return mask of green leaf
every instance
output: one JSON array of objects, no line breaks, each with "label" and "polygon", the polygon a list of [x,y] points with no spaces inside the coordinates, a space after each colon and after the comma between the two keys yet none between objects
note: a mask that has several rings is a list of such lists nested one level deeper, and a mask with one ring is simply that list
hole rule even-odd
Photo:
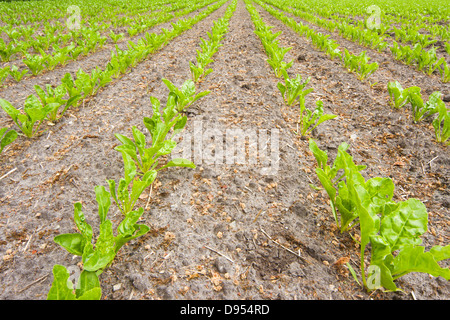
[{"label": "green leaf", "polygon": [[450,245],[448,245],[444,247],[440,246],[435,246],[431,248],[429,252],[432,254],[435,260],[435,261],[439,261],[447,259],[450,259]]},{"label": "green leaf", "polygon": [[6,100],[2,99],[0,99],[0,105],[2,108],[13,120],[17,125],[17,118],[20,113],[20,111],[13,107],[11,103]]},{"label": "green leaf", "polygon": [[95,272],[101,270],[107,266],[113,260],[115,256],[114,246],[114,238],[112,228],[112,224],[110,220],[107,220],[100,224],[100,234],[96,242],[95,250],[87,255],[85,253],[83,256],[83,260],[84,270]]},{"label": "green leaf", "polygon": [[94,288],[85,292],[84,293],[84,294],[78,297],[77,300],[100,300],[102,295],[101,288],[99,287],[95,287],[97,288]]},{"label": "green leaf", "polygon": [[125,218],[122,222],[118,227],[118,235],[116,238],[116,252],[127,242],[132,240],[143,235],[150,230],[149,226],[136,224],[136,223],[142,215],[144,211],[142,207],[137,211],[132,211],[127,214]]},{"label": "green leaf", "polygon": [[[391,259],[392,261],[391,248],[387,242],[381,236],[377,235],[373,235],[370,237],[371,249],[371,266],[378,266],[380,274],[380,281],[379,285],[390,291],[397,291],[397,287],[394,282],[391,272],[388,266]],[[369,288],[370,290],[377,289],[376,287],[374,288]]]},{"label": "green leaf", "polygon": [[64,248],[70,253],[75,255],[82,256],[84,248],[85,240],[82,234],[76,233],[72,234],[64,234],[55,236],[54,239],[55,242],[60,245]]},{"label": "green leaf", "polygon": [[100,283],[97,274],[94,272],[83,270],[81,273],[77,283],[77,287],[75,292],[77,299],[82,300],[100,300],[101,296],[101,292]]},{"label": "green leaf", "polygon": [[403,275],[412,272],[421,272],[430,274],[436,277],[441,276],[447,280],[450,280],[450,268],[441,268],[434,258],[434,254],[430,252],[424,252],[424,246],[414,246],[413,244],[409,244],[403,246],[397,256],[394,258],[393,263],[392,273],[394,276]]},{"label": "green leaf", "polygon": [[420,245],[422,240],[418,237],[427,231],[428,217],[427,211],[425,205],[417,199],[412,198],[400,203],[396,210],[392,212],[381,220],[380,233],[383,238],[389,243],[392,251],[398,250],[407,245]]},{"label": "green leaf", "polygon": [[161,157],[159,156],[170,154],[172,151],[176,146],[177,145],[175,141],[171,140],[165,140],[160,146],[156,155],[156,157]]},{"label": "green leaf", "polygon": [[109,210],[111,203],[110,199],[112,195],[108,192],[107,192],[104,186],[96,186],[95,189],[96,196],[96,200],[98,204],[98,212],[100,219],[100,223],[101,223],[105,222],[107,214]]},{"label": "green leaf", "polygon": [[146,145],[146,141],[145,136],[136,126],[133,126],[132,129],[133,136],[135,141],[135,144],[141,154],[142,154],[144,149]]},{"label": "green leaf", "polygon": [[8,129],[6,128],[2,128],[4,129],[0,130],[0,137],[1,141],[0,146],[0,154],[4,148],[8,145],[14,141],[15,141],[18,136],[18,134],[15,130],[11,130],[8,132],[3,136],[4,132]]},{"label": "green leaf", "polygon": [[181,158],[177,158],[169,161],[166,165],[162,166],[159,170],[169,167],[183,167],[196,168],[195,164],[190,161],[186,159]]},{"label": "green leaf", "polygon": [[54,279],[52,285],[47,296],[47,300],[75,300],[76,298],[75,294],[73,293],[73,289],[69,288],[69,285],[71,285],[70,281],[68,281],[70,275],[66,268],[60,265],[56,265],[53,267],[53,271]]},{"label": "green leaf", "polygon": [[346,264],[354,279],[358,284],[359,286],[360,284],[360,283],[358,279],[355,271],[348,262]]},{"label": "green leaf", "polygon": [[81,233],[86,241],[86,242],[90,242],[92,238],[93,235],[92,228],[89,224],[85,222],[85,217],[82,211],[82,207],[81,203],[75,203],[74,206],[74,220],[78,229]]},{"label": "green leaf", "polygon": [[[133,183],[132,190],[130,198],[132,206],[134,204],[145,189],[151,185],[156,178],[157,174],[157,170],[151,170],[144,174],[144,175],[141,180],[134,180]],[[132,207],[130,207],[131,211]]]},{"label": "green leaf", "polygon": [[326,166],[327,166],[328,156],[326,152],[321,150],[317,145],[317,144],[313,139],[309,139],[309,148],[311,152],[313,152],[314,157],[315,157],[319,167],[320,168],[323,170],[325,170]]},{"label": "green leaf", "polygon": [[121,134],[115,134],[115,136],[122,144],[126,145],[130,145],[135,147],[135,145],[133,141],[129,138]]}]

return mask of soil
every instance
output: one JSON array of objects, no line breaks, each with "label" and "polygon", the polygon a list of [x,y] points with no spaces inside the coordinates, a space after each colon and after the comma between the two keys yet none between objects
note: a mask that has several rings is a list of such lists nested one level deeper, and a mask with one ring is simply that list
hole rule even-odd
[{"label": "soil", "polygon": [[[359,275],[359,249],[349,233],[340,233],[335,224],[326,193],[311,188],[309,184],[320,185],[314,173],[316,162],[308,147],[308,140],[297,136],[298,108],[285,106],[277,87],[278,80],[266,61],[267,57],[243,1],[239,1],[222,46],[213,58],[212,71],[198,87],[198,91],[211,90],[209,94],[189,109],[184,143],[190,135],[198,143],[197,129],[202,126],[204,150],[220,150],[223,141],[206,129],[225,134],[230,129],[266,131],[271,148],[276,141],[272,133],[279,131],[279,151],[278,168],[270,174],[263,170],[262,161],[229,164],[211,161],[206,151],[196,161],[197,169],[172,168],[161,171],[151,189],[142,196],[137,206],[145,208],[142,222],[150,226],[152,231],[121,248],[113,264],[99,276],[104,300],[140,299],[284,299],[346,299],[402,299],[437,300],[450,298],[450,282],[420,273],[408,274],[395,282],[404,291],[393,293],[377,291],[370,294],[358,285],[342,262],[347,260]],[[151,116],[150,95],[165,103],[169,91],[160,79],[166,78],[179,86],[190,77],[189,62],[195,60],[200,40],[211,29],[213,21],[222,18],[229,1],[210,16],[176,38],[113,84],[106,87],[77,109],[69,110],[62,120],[38,137],[28,140],[22,137],[5,149],[0,162],[0,175],[16,170],[0,180],[0,299],[45,299],[53,281],[52,268],[56,263],[77,269],[82,258],[73,256],[52,241],[55,235],[76,232],[73,216],[73,203],[81,202],[88,222],[98,231],[98,217],[94,189],[98,185],[106,185],[106,179],[120,180],[123,170],[121,154],[113,149],[120,143],[113,135],[119,132],[130,137],[133,124],[144,132],[143,116]],[[427,76],[394,60],[390,54],[367,51],[374,60],[383,62],[381,68],[369,80],[377,85],[359,81],[355,74],[348,73],[339,61],[331,59],[256,5],[266,23],[283,32],[279,39],[281,45],[292,47],[285,60],[295,59],[289,73],[312,77],[309,86],[315,89],[307,98],[307,106],[313,107],[316,99],[323,99],[326,112],[339,116],[319,126],[312,134],[320,148],[328,151],[330,161],[334,160],[339,144],[347,142],[355,163],[367,165],[365,177],[392,177],[396,186],[394,200],[399,201],[414,197],[425,203],[429,214],[428,232],[422,237],[425,247],[448,244],[450,239],[449,205],[450,158],[448,148],[434,141],[434,133],[429,121],[413,125],[411,113],[408,109],[394,110],[389,106],[386,82],[397,79],[404,87],[418,84],[427,95],[436,90],[449,95],[449,85],[441,83],[437,76]],[[1,98],[22,101],[35,83],[57,83],[65,71],[58,69],[39,78],[32,78],[1,91]],[[90,59],[70,64],[71,68],[103,62],[108,53],[97,53]],[[341,46],[356,51],[364,48],[333,34]],[[113,205],[108,215],[116,226],[123,216]],[[12,123],[2,112],[0,125],[12,127]]]}]

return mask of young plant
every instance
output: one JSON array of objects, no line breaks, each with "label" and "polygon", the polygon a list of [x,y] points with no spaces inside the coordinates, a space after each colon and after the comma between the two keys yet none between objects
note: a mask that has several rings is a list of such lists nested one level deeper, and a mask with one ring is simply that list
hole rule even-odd
[{"label": "young plant", "polygon": [[[190,61],[189,63],[190,69],[192,76],[194,82],[197,83],[201,80],[203,79],[209,74],[213,72],[213,69],[211,68],[205,68],[205,65],[203,65],[199,63],[197,63],[197,65],[194,64]],[[210,60],[206,61],[209,63],[213,61],[211,58]]]},{"label": "young plant", "polygon": [[438,67],[439,73],[440,73],[442,82],[446,83],[449,82],[450,82],[450,69],[449,65],[445,62],[440,66]]},{"label": "young plant", "polygon": [[[346,160],[347,157],[352,157],[345,152],[348,148],[348,144],[341,144],[338,149],[338,153],[332,166],[327,165],[328,157],[326,152],[319,149],[315,141],[311,139],[309,141],[309,148],[316,159],[318,166],[315,170],[318,178],[330,198],[330,204],[333,216],[337,225],[342,233],[350,229],[353,225],[352,223],[357,217],[355,210],[355,204],[352,203],[349,195],[347,186],[344,179],[346,177],[345,172],[343,173],[346,164],[356,171],[358,172],[366,168],[366,166],[355,166],[352,161]],[[337,215],[339,211],[340,216]]]},{"label": "young plant", "polygon": [[24,64],[30,69],[33,75],[37,75],[43,71],[47,66],[46,57],[39,54],[35,55],[31,55],[27,54],[25,59],[23,59]]},{"label": "young plant", "polygon": [[[316,103],[316,108],[313,113],[310,109],[301,110],[301,124],[302,122],[301,135],[304,136],[309,135],[317,126],[326,121],[336,118],[338,116],[331,114],[324,114],[323,103],[320,99]],[[307,113],[303,114],[303,110]]]},{"label": "young plant", "polygon": [[111,30],[109,35],[114,44],[115,44],[119,41],[124,37],[124,33],[120,33],[116,34]]},{"label": "young plant", "polygon": [[10,61],[11,57],[15,54],[21,50],[22,49],[18,46],[15,46],[14,43],[16,42],[12,41],[10,41],[7,45],[4,40],[0,38],[0,57],[3,62],[7,62]]},{"label": "young plant", "polygon": [[437,108],[438,112],[438,116],[433,120],[432,124],[435,130],[435,137],[437,142],[443,143],[446,145],[450,145],[450,141],[446,141],[450,139],[450,111],[448,111],[444,102],[439,102]]},{"label": "young plant", "polygon": [[75,47],[75,46],[76,45],[72,44],[65,47],[60,48],[59,46],[55,45],[53,45],[53,54],[48,56],[47,60],[48,64],[48,68],[49,70],[53,70],[56,66],[60,65],[65,66],[67,63],[71,58],[71,53]]},{"label": "young plant", "polygon": [[91,82],[94,83],[94,89],[92,94],[96,94],[99,89],[103,87],[104,87],[111,82],[112,82],[112,74],[113,73],[108,70],[103,71],[98,67],[97,67],[91,71]]},{"label": "young plant", "polygon": [[[119,209],[125,216],[132,211],[137,201],[146,188],[150,186],[156,178],[157,174],[157,171],[152,169],[146,172],[140,180],[136,175],[136,166],[132,158],[126,152],[122,152],[125,170],[125,177],[120,179],[120,180],[116,189],[116,183],[113,179],[107,180],[111,194]],[[131,192],[128,190],[131,184]]]},{"label": "young plant", "polygon": [[2,68],[0,68],[0,85],[2,84],[4,80],[8,77],[10,69],[10,66],[6,66]]},{"label": "young plant", "polygon": [[418,93],[420,92],[420,88],[416,86],[408,88],[409,89],[403,89],[401,85],[398,81],[394,81],[396,82],[389,82],[387,86],[388,91],[390,98],[391,106],[397,109],[401,109],[404,105],[408,103],[409,95],[411,94]]},{"label": "young plant", "polygon": [[291,79],[288,74],[286,70],[282,70],[282,74],[284,78],[285,82],[284,84],[280,82],[277,86],[281,93],[285,101],[288,106],[292,106],[295,102],[299,96],[305,96],[304,89],[312,77],[308,77],[305,81],[302,81],[301,75],[296,75],[296,77]]},{"label": "young plant", "polygon": [[82,97],[85,98],[89,96],[93,93],[95,88],[97,84],[97,79],[92,78],[88,73],[86,73],[80,68],[77,72],[75,81],[74,82],[74,86],[78,89],[83,93]]},{"label": "young plant", "polygon": [[210,93],[210,91],[204,91],[197,94],[196,93],[195,85],[193,81],[189,79],[184,82],[181,88],[177,88],[171,81],[166,79],[161,79],[166,85],[170,91],[170,94],[173,95],[176,108],[175,108],[177,112],[182,112],[190,106],[196,101]]},{"label": "young plant", "polygon": [[20,82],[25,75],[27,74],[29,70],[27,69],[25,69],[21,71],[19,69],[16,65],[12,65],[9,71],[9,74],[13,77],[16,82]]},{"label": "young plant", "polygon": [[197,66],[190,62],[190,68],[194,83],[196,83],[204,78],[213,71],[211,68],[206,69],[207,65],[213,62],[211,58],[217,51],[220,46],[219,42],[221,38],[217,39],[212,35],[208,33],[210,37],[210,41],[206,41],[202,37],[200,46],[202,51],[197,50]]},{"label": "young plant", "polygon": [[[149,226],[136,223],[142,215],[144,210],[141,208],[137,211],[129,211],[117,228],[117,236],[114,236],[112,224],[111,220],[106,219],[111,203],[111,194],[107,192],[104,186],[97,186],[95,190],[98,207],[98,212],[100,220],[99,233],[94,246],[92,242],[93,238],[93,228],[87,223],[83,213],[81,203],[75,203],[74,208],[74,220],[79,233],[62,234],[55,237],[54,241],[65,249],[70,253],[82,257],[83,271],[88,272],[84,275],[90,279],[84,287],[84,290],[78,292],[74,297],[78,298],[89,292],[89,297],[99,299],[101,295],[99,291],[99,283],[97,278],[113,261],[117,253],[124,244],[145,234],[149,231]],[[68,284],[63,282],[67,275],[63,268],[57,266],[56,271],[60,273],[55,278],[49,293],[48,298],[60,299],[73,298],[73,293],[69,295],[70,290],[66,290]]]},{"label": "young plant", "polygon": [[7,132],[8,128],[1,128],[0,131],[0,154],[1,154],[4,148],[8,145],[15,141],[18,135],[18,133],[14,130],[13,129]]},{"label": "young plant", "polygon": [[376,62],[369,64],[368,62],[370,58],[367,56],[365,51],[361,52],[361,54],[357,56],[350,54],[348,50],[344,47],[344,53],[342,56],[342,60],[346,68],[351,72],[355,72],[358,74],[359,80],[363,80],[372,74],[378,69],[378,65]]},{"label": "young plant", "polygon": [[423,119],[432,115],[438,112],[437,106],[439,102],[443,103],[440,97],[441,93],[437,91],[431,94],[428,101],[425,104],[424,102],[420,93],[420,92],[409,93],[409,100],[411,104],[415,123],[422,121]]},{"label": "young plant", "polygon": [[282,72],[285,71],[290,68],[293,64],[293,60],[287,63],[283,60],[286,53],[290,51],[293,48],[289,47],[288,48],[277,46],[279,45],[270,45],[272,46],[268,46],[268,52],[269,58],[267,61],[274,71],[276,76],[278,78],[282,76]]},{"label": "young plant", "polygon": [[[144,124],[150,133],[151,137],[150,147],[147,148],[146,136],[134,126],[132,127],[134,141],[123,135],[119,134],[115,135],[122,144],[114,149],[121,152],[124,157],[124,162],[126,167],[130,157],[139,169],[141,174],[144,175],[154,170],[159,171],[164,168],[172,166],[188,167],[195,168],[195,165],[189,161],[184,159],[175,159],[170,161],[164,166],[157,168],[160,156],[169,155],[176,146],[176,142],[172,139],[174,135],[183,129],[187,121],[187,117],[182,115],[175,110],[176,106],[176,98],[173,94],[169,94],[167,105],[162,114],[160,112],[160,103],[157,98],[151,97],[153,112],[152,118],[144,117]],[[169,137],[169,132],[173,129],[172,137]]]},{"label": "young plant", "polygon": [[20,128],[24,135],[30,138],[36,135],[42,122],[47,116],[50,112],[54,111],[54,109],[59,107],[59,103],[53,103],[49,104],[44,107],[37,97],[34,95],[29,95],[24,104],[24,114],[17,109],[13,107],[11,103],[3,99],[0,99],[0,105],[5,112],[10,116],[19,128]]},{"label": "young plant", "polygon": [[[341,215],[341,231],[347,231],[359,222],[360,234],[360,242],[361,275],[364,287],[370,291],[383,287],[387,290],[394,291],[399,290],[394,282],[398,278],[412,272],[421,272],[428,273],[434,276],[441,276],[446,279],[450,280],[450,269],[441,267],[437,262],[450,258],[450,246],[434,246],[428,252],[424,251],[420,237],[427,231],[428,217],[425,205],[417,199],[410,199],[396,204],[393,200],[394,184],[390,178],[375,177],[366,181],[360,172],[366,166],[359,166],[354,163],[352,158],[346,151],[348,146],[345,142],[340,146],[332,169],[327,164],[327,154],[318,148],[316,143],[310,139],[310,149],[316,158],[318,165],[316,169],[319,179],[329,195],[331,200],[333,213],[337,222],[336,207]],[[369,243],[371,250],[370,265],[368,269],[369,277],[366,278],[365,267],[365,253]],[[344,172],[339,178],[332,181],[340,170]]]},{"label": "young plant", "polygon": [[[52,111],[46,116],[50,121],[55,122],[61,118],[67,110],[70,107],[75,104],[81,97],[81,95],[77,95],[69,98],[68,100],[64,99],[64,98],[67,93],[64,83],[53,89],[51,85],[47,84],[45,92],[38,84],[34,86],[35,90],[41,101],[44,107],[52,104]],[[61,106],[65,107],[59,115],[58,112]]]}]

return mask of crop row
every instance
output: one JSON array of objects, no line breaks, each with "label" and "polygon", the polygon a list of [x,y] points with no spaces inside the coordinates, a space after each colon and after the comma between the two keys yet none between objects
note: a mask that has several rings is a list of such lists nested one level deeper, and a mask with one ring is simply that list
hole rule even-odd
[{"label": "crop row", "polygon": [[[100,220],[99,233],[94,245],[92,244],[93,236],[93,229],[85,220],[80,203],[74,204],[74,220],[79,233],[62,234],[55,237],[54,241],[71,253],[82,257],[83,270],[78,278],[78,288],[70,288],[67,284],[70,274],[64,266],[56,264],[53,268],[54,279],[47,297],[50,300],[93,300],[100,299],[102,295],[99,276],[113,261],[120,248],[126,243],[147,233],[151,229],[146,225],[137,223],[144,212],[144,208],[134,209],[136,203],[140,195],[154,182],[159,171],[171,167],[184,167],[195,168],[194,164],[188,160],[179,158],[170,160],[164,165],[160,164],[161,157],[169,155],[176,146],[176,142],[171,138],[185,127],[187,118],[184,112],[192,103],[209,93],[209,91],[202,92],[197,94],[194,81],[188,78],[179,89],[167,79],[162,79],[170,90],[166,105],[162,108],[159,100],[154,97],[150,97],[153,113],[151,117],[144,117],[143,122],[150,134],[152,141],[146,141],[145,134],[133,126],[132,130],[133,138],[131,139],[121,134],[114,134],[122,144],[114,148],[123,155],[124,175],[117,184],[115,180],[107,180],[109,191],[103,186],[95,187],[96,198],[98,205],[98,212]],[[227,24],[236,7],[237,0],[233,1],[227,9],[223,18],[215,24],[209,36],[211,40],[223,35],[223,29],[218,29],[217,25],[222,23]],[[115,237],[111,220],[106,218],[111,205],[111,197],[123,215],[123,219],[117,228]],[[224,5],[224,1],[218,5]]]},{"label": "crop row", "polygon": [[358,55],[351,54],[345,47],[343,51],[339,49],[339,44],[328,36],[314,30],[307,25],[296,21],[292,18],[286,16],[286,14],[260,1],[254,1],[258,4],[272,15],[281,21],[301,36],[304,37],[304,36],[308,37],[315,46],[326,53],[331,59],[338,58],[349,72],[355,72],[360,80],[366,79],[378,69],[378,63],[369,63],[370,58],[367,55],[365,51]]},{"label": "crop row", "polygon": [[[160,49],[173,39],[220,7],[227,0],[222,0],[195,16],[185,20],[181,19],[172,24],[172,30],[164,29],[160,34],[148,33],[136,43],[129,41],[127,50],[121,50],[116,46],[116,53],[112,53],[111,58],[103,71],[98,66],[90,73],[84,72],[80,67],[74,79],[69,72],[61,79],[61,84],[54,88],[48,85],[44,89],[37,85],[35,87],[36,94],[29,95],[23,105],[23,112],[4,99],[0,99],[0,106],[9,115],[25,137],[31,138],[37,135],[44,120],[49,120],[55,122],[59,120],[69,108],[75,106],[82,101],[96,94],[99,90],[124,74],[131,68],[135,66],[149,55]],[[1,142],[6,144],[13,142],[14,134]]]},{"label": "crop row", "polygon": [[[371,291],[382,287],[386,290],[395,291],[399,290],[394,281],[410,272],[423,272],[450,280],[450,269],[439,266],[438,262],[450,258],[450,246],[434,246],[426,253],[421,238],[427,229],[428,215],[425,205],[417,199],[412,198],[402,202],[396,202],[392,200],[395,187],[391,178],[376,177],[366,181],[361,172],[366,166],[355,164],[351,156],[347,152],[348,144],[344,143],[340,145],[336,158],[332,166],[328,165],[328,154],[317,147],[316,141],[309,139],[310,149],[317,161],[316,175],[330,198],[331,209],[336,223],[342,233],[347,232],[359,225],[360,240],[356,240],[360,248],[360,272],[364,288]],[[302,83],[300,75],[293,79],[286,78],[288,69],[293,64],[282,61],[284,54],[291,48],[282,48],[275,39],[282,32],[272,33],[269,26],[263,22],[249,0],[244,0],[255,26],[255,33],[260,37],[268,57],[268,62],[278,77],[285,74],[285,84],[279,83],[278,86],[288,105],[300,105],[300,114],[301,134],[305,135],[322,122],[333,119],[335,115],[323,115],[323,104],[319,99],[315,112],[305,108],[305,95],[314,89],[304,89],[309,79]],[[428,102],[423,103],[418,86],[404,91],[398,83],[388,83],[389,92],[393,103],[398,108],[410,101],[416,122],[440,110],[447,118],[441,131],[440,125],[442,120],[440,115],[432,124],[440,127],[436,131],[436,139],[441,142],[450,137],[449,114],[439,92],[432,94]],[[366,273],[366,251],[370,247],[370,263]],[[347,263],[355,279],[359,283],[358,277],[352,267]],[[313,125],[311,130],[306,129]]]},{"label": "crop row", "polygon": [[[365,51],[361,52],[358,56],[350,54],[345,47],[343,52],[338,49],[338,45],[335,41],[330,39],[319,32],[317,33],[309,27],[288,17],[282,12],[275,9],[263,3],[259,0],[255,0],[255,2],[295,31],[302,36],[306,35],[316,46],[325,52],[332,59],[339,57],[348,71],[357,73],[360,80],[364,79],[379,68],[377,63],[368,63],[369,59]],[[435,130],[436,141],[448,145],[450,137],[448,132],[450,125],[450,110],[447,109],[441,98],[442,92],[435,92],[430,101],[424,104],[420,90],[413,96],[409,95],[404,99],[410,99],[407,101],[412,101],[413,112],[414,118],[416,123],[425,118],[435,114],[439,114],[433,121],[433,127]]]},{"label": "crop row", "polygon": [[[54,35],[50,26],[48,34],[41,37],[37,40],[32,41],[26,40],[19,42],[13,41],[6,45],[0,38],[0,55],[4,61],[9,61],[11,57],[17,53],[24,54],[23,64],[28,68],[20,68],[15,64],[6,66],[0,69],[0,85],[10,75],[16,82],[20,82],[30,71],[33,76],[37,75],[41,73],[45,70],[52,70],[59,65],[65,66],[71,60],[76,60],[81,56],[86,56],[97,51],[105,45],[107,37],[101,35],[101,31],[107,29],[112,23],[101,26],[96,25],[89,27],[84,27],[66,34]],[[134,36],[147,30],[155,26],[169,21],[177,17],[181,17],[206,6],[215,1],[208,0],[204,1],[200,1],[194,4],[188,0],[181,2],[175,7],[167,7],[166,10],[147,16],[145,20],[139,19],[137,21],[133,20],[133,24],[128,27],[129,36]],[[115,33],[110,29],[109,36],[114,44],[124,37],[123,33]],[[33,47],[37,54],[32,54],[27,52],[29,47]],[[46,52],[51,45],[52,47],[51,52]]]},{"label": "crop row", "polygon": [[386,42],[384,37],[375,30],[364,28],[364,25],[356,26],[347,22],[340,22],[319,18],[311,14],[298,9],[293,9],[284,2],[277,0],[266,0],[265,2],[270,4],[286,12],[290,13],[303,19],[326,29],[331,32],[338,31],[340,35],[346,38],[368,47],[382,51],[388,48],[394,58],[406,64],[415,66],[419,71],[423,71],[430,75],[434,72],[439,72],[441,77],[441,81],[445,83],[450,81],[450,67],[446,62],[444,57],[439,58],[436,53],[436,47],[426,50],[424,44],[416,43],[412,48],[408,45],[400,45],[395,40],[391,46]]}]

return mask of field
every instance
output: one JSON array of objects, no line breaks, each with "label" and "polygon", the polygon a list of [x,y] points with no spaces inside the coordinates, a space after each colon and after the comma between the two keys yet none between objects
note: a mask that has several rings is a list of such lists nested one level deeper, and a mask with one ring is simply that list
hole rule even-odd
[{"label": "field", "polygon": [[[442,1],[377,1],[375,7],[370,0],[235,0],[20,1],[0,2],[0,252],[0,300],[90,299],[121,300],[157,299],[172,300],[195,299],[230,300],[278,299],[347,300],[442,300],[450,298],[450,193],[448,189],[450,174],[450,50],[449,7]],[[67,283],[68,279],[78,287],[74,290]]]}]

